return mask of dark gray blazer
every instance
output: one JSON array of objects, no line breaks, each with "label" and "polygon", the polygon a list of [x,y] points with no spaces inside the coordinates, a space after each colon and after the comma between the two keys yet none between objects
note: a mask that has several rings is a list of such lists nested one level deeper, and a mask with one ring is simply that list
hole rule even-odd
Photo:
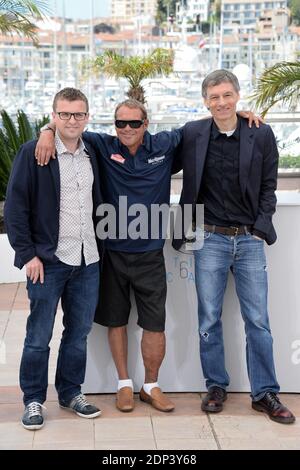
[{"label": "dark gray blazer", "polygon": [[[253,228],[265,234],[265,240],[270,245],[276,241],[276,233],[271,220],[276,208],[276,199],[275,192],[277,185],[278,157],[278,151],[275,138],[272,129],[267,124],[260,124],[259,129],[253,125],[249,129],[248,120],[242,118],[240,132],[240,154],[239,177],[242,197],[250,203],[256,218]],[[211,127],[213,120],[209,119],[189,122],[183,127],[183,138],[178,150],[178,157],[181,161],[183,172],[183,187],[180,199],[181,210],[184,211],[184,204],[192,204],[195,208],[203,174],[204,166],[209,142]],[[182,239],[173,239],[173,247],[178,250],[185,241],[184,235]]]}]

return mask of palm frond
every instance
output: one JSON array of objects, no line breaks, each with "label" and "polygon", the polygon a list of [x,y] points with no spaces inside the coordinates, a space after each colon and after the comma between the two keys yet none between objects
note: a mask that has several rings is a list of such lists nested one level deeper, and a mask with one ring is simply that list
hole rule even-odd
[{"label": "palm frond", "polygon": [[41,128],[42,127],[46,124],[50,122],[49,116],[44,114],[42,118],[35,121],[34,126],[34,130],[35,136],[38,136]]},{"label": "palm frond", "polygon": [[37,137],[40,127],[50,120],[47,116],[43,116],[42,120],[37,121],[31,126],[27,116],[22,110],[19,110],[17,114],[17,127],[5,110],[1,110],[0,114],[2,121],[0,132],[0,201],[4,199],[6,191],[6,188],[10,173],[13,160],[20,146],[27,141]]},{"label": "palm frond", "polygon": [[158,48],[148,55],[144,57],[140,56],[130,56],[128,57],[122,56],[113,51],[105,51],[102,55],[91,61],[87,62],[85,61],[83,65],[86,74],[88,70],[97,73],[102,73],[108,76],[117,78],[125,78],[129,81],[130,88],[128,92],[128,96],[133,97],[140,96],[139,101],[145,102],[144,90],[141,84],[145,78],[153,78],[160,75],[168,76],[173,71],[173,64],[174,54],[172,50]]},{"label": "palm frond", "polygon": [[17,129],[11,118],[5,110],[2,110],[1,113],[3,128],[7,137],[9,146],[14,153],[15,154],[16,154],[21,144],[17,130]]},{"label": "palm frond", "polygon": [[2,14],[27,15],[31,15],[37,18],[42,19],[45,15],[50,13],[51,11],[46,1],[36,0],[37,1],[27,0],[0,0],[0,13]]},{"label": "palm frond", "polygon": [[6,35],[14,33],[28,37],[37,42],[36,27],[32,21],[34,18],[39,20],[43,19],[50,10],[46,2],[42,1],[21,0],[17,1],[7,0],[0,0],[0,33]]},{"label": "palm frond", "polygon": [[28,141],[33,139],[33,130],[30,124],[26,114],[21,110],[19,110],[17,114],[17,119],[19,134],[19,139],[21,143]]},{"label": "palm frond", "polygon": [[292,110],[300,100],[300,61],[295,62],[281,62],[265,70],[259,79],[252,95],[251,98],[255,103],[258,108],[262,109],[264,116],[270,108],[279,102],[281,102]]}]

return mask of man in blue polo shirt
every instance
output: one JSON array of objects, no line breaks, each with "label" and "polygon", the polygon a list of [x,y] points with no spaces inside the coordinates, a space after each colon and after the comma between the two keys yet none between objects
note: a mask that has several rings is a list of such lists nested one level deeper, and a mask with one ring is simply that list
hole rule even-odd
[{"label": "man in blue polo shirt", "polygon": [[[132,411],[134,406],[132,381],[129,377],[127,366],[127,325],[130,312],[130,286],[134,291],[138,313],[138,323],[143,329],[141,347],[145,370],[145,381],[140,393],[140,399],[150,404],[161,411],[168,412],[174,410],[174,404],[162,392],[157,383],[159,370],[165,354],[165,316],[166,282],[165,267],[163,254],[164,234],[161,228],[157,238],[151,237],[151,224],[149,218],[150,208],[155,204],[169,204],[171,172],[179,171],[174,160],[174,153],[181,140],[183,130],[164,131],[152,136],[147,130],[148,124],[147,111],[141,103],[134,100],[127,100],[117,106],[115,113],[115,124],[117,136],[87,132],[82,136],[93,146],[99,156],[100,176],[104,201],[112,205],[116,210],[116,220],[120,221],[124,213],[118,196],[127,197],[127,207],[132,208],[135,203],[143,204],[148,209],[147,232],[143,237],[134,239],[127,234],[133,216],[128,216],[124,234],[121,226],[117,226],[116,237],[106,240],[102,271],[100,302],[96,317],[97,322],[108,327],[108,334],[110,346],[119,377],[116,407],[122,411]],[[52,132],[43,132],[36,152],[40,162],[44,162],[45,154],[49,157],[52,152]],[[49,129],[54,130],[52,122]]]}]

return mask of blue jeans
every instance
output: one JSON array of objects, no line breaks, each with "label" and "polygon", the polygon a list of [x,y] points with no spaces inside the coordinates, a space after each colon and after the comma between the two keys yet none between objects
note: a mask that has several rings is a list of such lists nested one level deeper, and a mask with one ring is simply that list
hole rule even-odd
[{"label": "blue jeans", "polygon": [[229,377],[225,367],[224,348],[221,316],[223,301],[229,270],[233,273],[243,319],[245,324],[247,369],[251,388],[252,399],[256,401],[261,399],[267,391],[278,392],[279,386],[276,377],[273,356],[273,343],[269,323],[267,307],[267,297],[268,287],[267,283],[266,260],[264,250],[264,242],[253,238],[250,233],[233,237],[215,233],[204,232],[204,247],[194,252],[195,260],[195,277],[198,301],[198,310],[200,345],[200,355],[203,372],[207,387],[218,386],[225,389],[229,384]]},{"label": "blue jeans", "polygon": [[60,345],[56,371],[55,384],[59,400],[67,402],[81,392],[81,385],[84,381],[86,365],[86,358],[87,336],[91,329],[98,300],[99,284],[99,263],[94,263],[88,266],[70,266],[58,261],[44,264],[45,277],[43,285],[38,281],[35,285],[28,278],[27,283],[28,296],[30,300],[30,314],[27,321],[26,335],[20,369],[20,385],[23,392],[25,405],[33,401],[43,403],[46,399],[48,380],[49,343],[51,339],[58,302],[61,297],[63,313],[63,324],[64,328]]}]

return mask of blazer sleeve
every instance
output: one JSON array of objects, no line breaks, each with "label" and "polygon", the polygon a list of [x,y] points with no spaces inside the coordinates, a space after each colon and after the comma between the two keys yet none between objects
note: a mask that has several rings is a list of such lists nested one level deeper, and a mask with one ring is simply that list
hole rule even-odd
[{"label": "blazer sleeve", "polygon": [[4,220],[9,241],[21,263],[23,265],[30,261],[36,254],[35,246],[32,239],[30,224],[30,217],[31,211],[30,196],[32,189],[32,184],[29,149],[24,144],[20,149],[14,160],[10,178],[8,184],[4,209]]},{"label": "blazer sleeve", "polygon": [[272,129],[268,126],[265,140],[263,165],[261,185],[259,199],[258,214],[253,228],[257,231],[261,232],[267,236],[272,229],[272,217],[276,209],[276,198],[275,191],[277,187],[277,179],[279,155],[275,138]]},{"label": "blazer sleeve", "polygon": [[172,167],[171,171],[173,175],[174,174],[177,173],[183,169],[182,147],[183,135],[183,127],[182,127],[172,131],[172,141],[174,149],[174,154]]}]

